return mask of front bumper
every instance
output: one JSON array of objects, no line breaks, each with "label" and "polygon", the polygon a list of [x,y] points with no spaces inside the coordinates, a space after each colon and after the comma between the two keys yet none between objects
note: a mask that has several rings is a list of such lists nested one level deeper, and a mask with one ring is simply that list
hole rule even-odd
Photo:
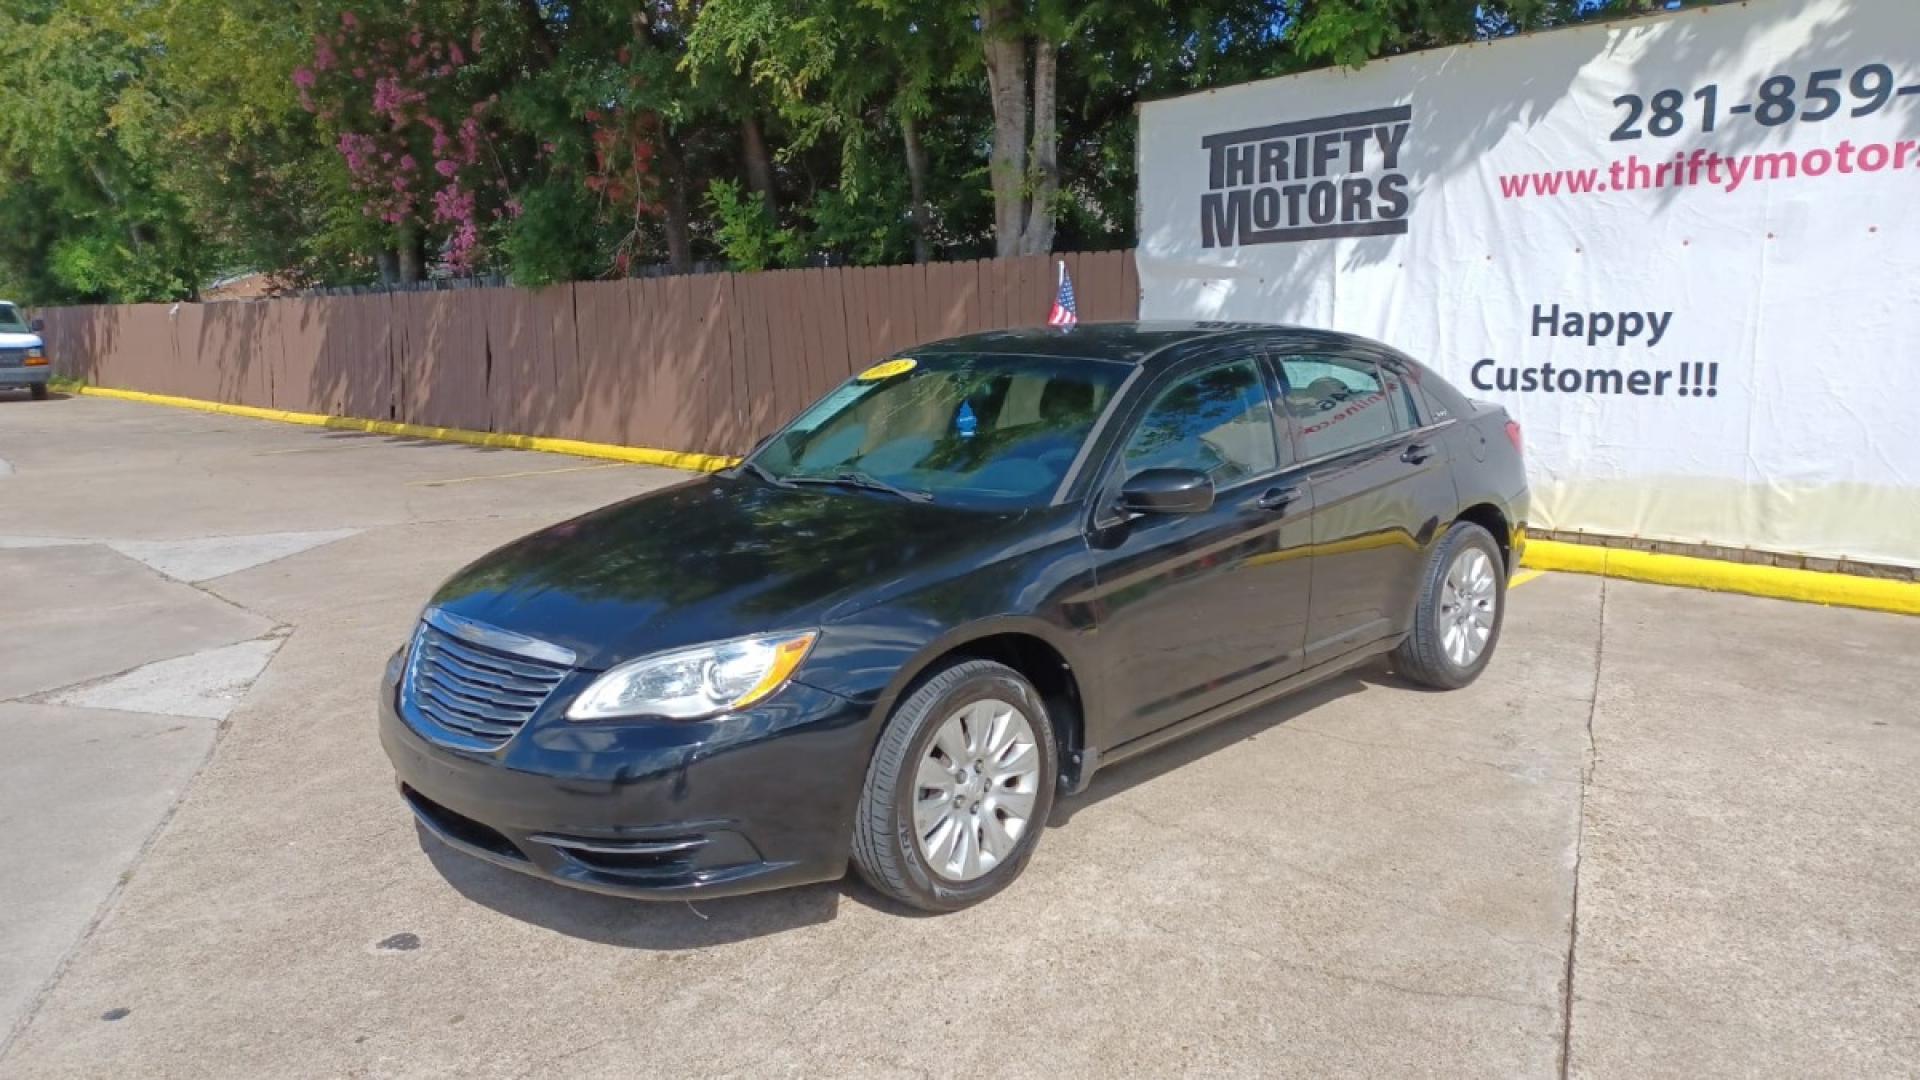
[{"label": "front bumper", "polygon": [[49,382],[52,375],[52,365],[39,365],[35,366],[12,366],[0,367],[0,387],[17,387]]},{"label": "front bumper", "polygon": [[699,722],[572,723],[564,718],[564,706],[591,676],[570,676],[518,734],[494,751],[464,750],[430,741],[406,718],[391,671],[378,705],[381,742],[396,771],[401,794],[425,830],[455,849],[499,865],[577,888],[640,899],[732,895],[839,878],[846,872],[854,813],[873,740],[868,711],[832,694],[795,683],[750,712]]}]

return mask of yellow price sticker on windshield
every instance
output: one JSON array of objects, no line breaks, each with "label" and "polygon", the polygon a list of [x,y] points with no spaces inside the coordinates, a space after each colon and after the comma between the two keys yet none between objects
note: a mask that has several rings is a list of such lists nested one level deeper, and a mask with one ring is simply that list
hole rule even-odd
[{"label": "yellow price sticker on windshield", "polygon": [[910,358],[897,358],[877,364],[860,373],[857,377],[858,381],[867,382],[875,382],[903,374],[914,369],[917,365],[917,361]]}]

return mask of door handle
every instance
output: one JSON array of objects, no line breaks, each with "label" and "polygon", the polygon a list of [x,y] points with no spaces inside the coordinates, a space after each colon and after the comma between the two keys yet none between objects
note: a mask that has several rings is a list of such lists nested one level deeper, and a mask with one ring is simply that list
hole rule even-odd
[{"label": "door handle", "polygon": [[1401,461],[1411,464],[1418,464],[1423,463],[1434,456],[1434,451],[1430,443],[1413,443],[1406,447],[1400,456]]},{"label": "door handle", "polygon": [[1255,500],[1255,505],[1262,510],[1275,511],[1284,509],[1300,497],[1302,491],[1298,486],[1275,487],[1266,491]]}]

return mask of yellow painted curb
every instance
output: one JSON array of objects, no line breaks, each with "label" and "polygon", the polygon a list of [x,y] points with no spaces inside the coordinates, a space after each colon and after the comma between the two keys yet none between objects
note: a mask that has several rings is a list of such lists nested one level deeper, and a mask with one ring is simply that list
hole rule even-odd
[{"label": "yellow painted curb", "polygon": [[536,436],[476,431],[270,409],[99,387],[82,387],[79,394],[192,409],[199,411],[334,429],[461,443],[470,445],[538,451],[706,472],[728,468],[738,463],[738,458]]},{"label": "yellow painted curb", "polygon": [[1710,559],[1535,539],[1528,541],[1521,565],[1537,569],[1599,575],[1621,579],[1895,613],[1920,615],[1920,583],[1871,578],[1854,575],[1729,562]]},{"label": "yellow painted curb", "polygon": [[[1528,542],[1521,565],[1532,569],[1591,574],[1630,580],[1920,616],[1920,582],[1906,582],[1570,543],[1536,539]],[[732,467],[738,458],[526,435],[483,432],[253,407],[109,388],[82,387],[80,394],[339,430],[545,452],[707,472]]]}]

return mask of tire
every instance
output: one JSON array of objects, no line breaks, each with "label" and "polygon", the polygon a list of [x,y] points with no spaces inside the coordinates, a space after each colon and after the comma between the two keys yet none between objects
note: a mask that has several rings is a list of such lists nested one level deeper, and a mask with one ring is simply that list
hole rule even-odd
[{"label": "tire", "polygon": [[31,395],[34,400],[44,400],[48,399],[50,392],[49,385],[44,382],[31,383]]},{"label": "tire", "polygon": [[1485,668],[1498,643],[1505,612],[1507,572],[1500,549],[1486,529],[1470,522],[1455,522],[1442,539],[1423,574],[1411,631],[1392,655],[1396,669],[1411,681],[1435,689],[1459,689],[1473,682]]},{"label": "tire", "polygon": [[[946,667],[922,682],[893,709],[871,760],[854,825],[853,859],[862,877],[879,892],[912,907],[935,912],[954,911],[985,900],[1010,884],[1022,872],[1044,829],[1054,798],[1058,772],[1055,736],[1039,694],[1019,672],[998,663],[972,659]],[[977,733],[958,761],[952,761],[957,721],[959,734]],[[976,748],[986,767],[975,772],[974,762],[964,760]],[[997,737],[1006,738],[995,759],[992,747]],[[967,863],[965,845],[972,842],[974,863]]]}]

